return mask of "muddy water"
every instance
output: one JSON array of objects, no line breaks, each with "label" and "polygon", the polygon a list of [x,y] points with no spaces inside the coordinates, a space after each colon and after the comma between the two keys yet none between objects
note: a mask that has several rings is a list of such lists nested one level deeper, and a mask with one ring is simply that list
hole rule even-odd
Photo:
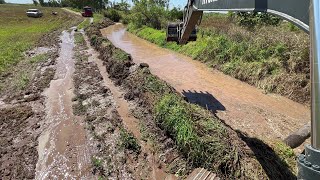
[{"label": "muddy water", "polygon": [[73,115],[72,106],[73,89],[72,76],[74,69],[73,51],[74,43],[73,30],[71,33],[64,31],[61,36],[61,44],[60,53],[57,62],[57,67],[54,80],[51,81],[50,86],[45,92],[46,100],[46,116],[45,123],[41,126],[45,128],[38,140],[39,142],[38,150],[39,158],[36,169],[36,179],[77,179],[89,177],[91,173],[90,168],[91,157],[87,145],[86,132],[82,123],[82,119]]},{"label": "muddy water", "polygon": [[102,60],[98,58],[98,52],[93,49],[89,44],[90,44],[86,36],[86,41],[89,48],[87,53],[90,54],[89,60],[96,63],[103,78],[105,86],[109,88],[116,103],[117,110],[122,119],[125,126],[129,131],[133,133],[135,137],[139,140],[142,148],[142,152],[147,154],[147,162],[152,170],[151,174],[149,175],[150,179],[159,180],[167,179],[172,180],[176,179],[175,175],[167,174],[163,168],[159,168],[159,164],[157,163],[149,145],[142,140],[142,136],[140,132],[139,124],[139,120],[135,118],[132,114],[130,110],[130,104],[124,98],[124,91],[119,87],[115,86],[111,79],[110,79]]},{"label": "muddy water", "polygon": [[258,89],[215,70],[210,69],[205,65],[190,58],[160,47],[139,38],[125,30],[124,25],[118,24],[102,30],[103,35],[107,37],[116,46],[131,54],[136,63],[144,62],[149,64],[151,72],[167,82],[188,98],[190,102],[196,103],[210,110],[215,113],[229,125],[233,128],[237,129],[250,135],[264,139],[284,138],[291,132],[296,130],[310,120],[310,111],[307,107],[283,97],[272,94],[265,94]]}]

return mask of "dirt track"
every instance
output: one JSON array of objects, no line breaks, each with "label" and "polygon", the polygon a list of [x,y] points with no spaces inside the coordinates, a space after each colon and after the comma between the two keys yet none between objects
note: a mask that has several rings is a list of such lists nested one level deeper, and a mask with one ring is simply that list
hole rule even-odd
[{"label": "dirt track", "polygon": [[265,94],[260,90],[240,81],[236,80],[217,71],[214,71],[208,68],[203,64],[187,57],[165,49],[160,48],[155,45],[145,41],[125,31],[125,28],[120,24],[102,30],[103,34],[118,47],[131,54],[135,62],[139,63],[144,62],[149,64],[151,72],[166,81],[185,96],[190,102],[198,104],[209,109],[234,129],[246,133],[251,136],[266,140],[283,139],[292,132],[298,129],[310,120],[310,113],[309,108],[283,97],[272,94]]}]

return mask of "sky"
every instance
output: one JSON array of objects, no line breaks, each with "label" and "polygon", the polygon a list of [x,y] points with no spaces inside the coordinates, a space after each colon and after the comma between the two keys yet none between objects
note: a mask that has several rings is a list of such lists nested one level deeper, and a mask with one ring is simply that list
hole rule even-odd
[{"label": "sky", "polygon": [[[187,2],[187,0],[170,0],[170,7],[177,6],[175,7],[180,7],[180,8],[184,7]],[[6,2],[15,3],[25,4],[28,3],[32,3],[32,0],[5,0]],[[120,2],[120,0],[115,0],[116,2]],[[132,0],[127,0],[130,1]],[[110,0],[112,1],[114,0]]]}]

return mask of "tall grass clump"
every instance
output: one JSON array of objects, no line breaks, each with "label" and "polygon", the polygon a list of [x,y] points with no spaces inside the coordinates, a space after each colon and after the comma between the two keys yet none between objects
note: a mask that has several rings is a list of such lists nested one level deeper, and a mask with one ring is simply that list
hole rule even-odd
[{"label": "tall grass clump", "polygon": [[174,94],[169,94],[162,97],[156,105],[155,108],[155,116],[156,122],[172,136],[175,140],[177,145],[182,152],[193,166],[198,167],[205,167],[214,170],[218,167],[228,169],[230,164],[230,169],[233,161],[236,156],[228,143],[228,136],[227,131],[221,122],[211,117],[208,113],[197,106],[189,104],[180,97]]}]

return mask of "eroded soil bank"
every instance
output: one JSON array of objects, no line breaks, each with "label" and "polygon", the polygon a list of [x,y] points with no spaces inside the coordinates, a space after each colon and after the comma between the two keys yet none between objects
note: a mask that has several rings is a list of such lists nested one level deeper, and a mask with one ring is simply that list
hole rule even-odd
[{"label": "eroded soil bank", "polygon": [[272,94],[265,94],[260,90],[247,84],[216,71],[211,70],[203,64],[190,58],[160,47],[141,39],[127,32],[124,26],[120,24],[117,24],[102,30],[102,34],[106,37],[116,46],[131,54],[135,63],[148,63],[150,67],[151,72],[167,82],[187,98],[189,102],[197,104],[213,112],[221,119],[234,129],[248,134],[252,136],[267,140],[284,139],[292,132],[296,131],[305,124],[310,121],[310,108],[278,95]]}]

